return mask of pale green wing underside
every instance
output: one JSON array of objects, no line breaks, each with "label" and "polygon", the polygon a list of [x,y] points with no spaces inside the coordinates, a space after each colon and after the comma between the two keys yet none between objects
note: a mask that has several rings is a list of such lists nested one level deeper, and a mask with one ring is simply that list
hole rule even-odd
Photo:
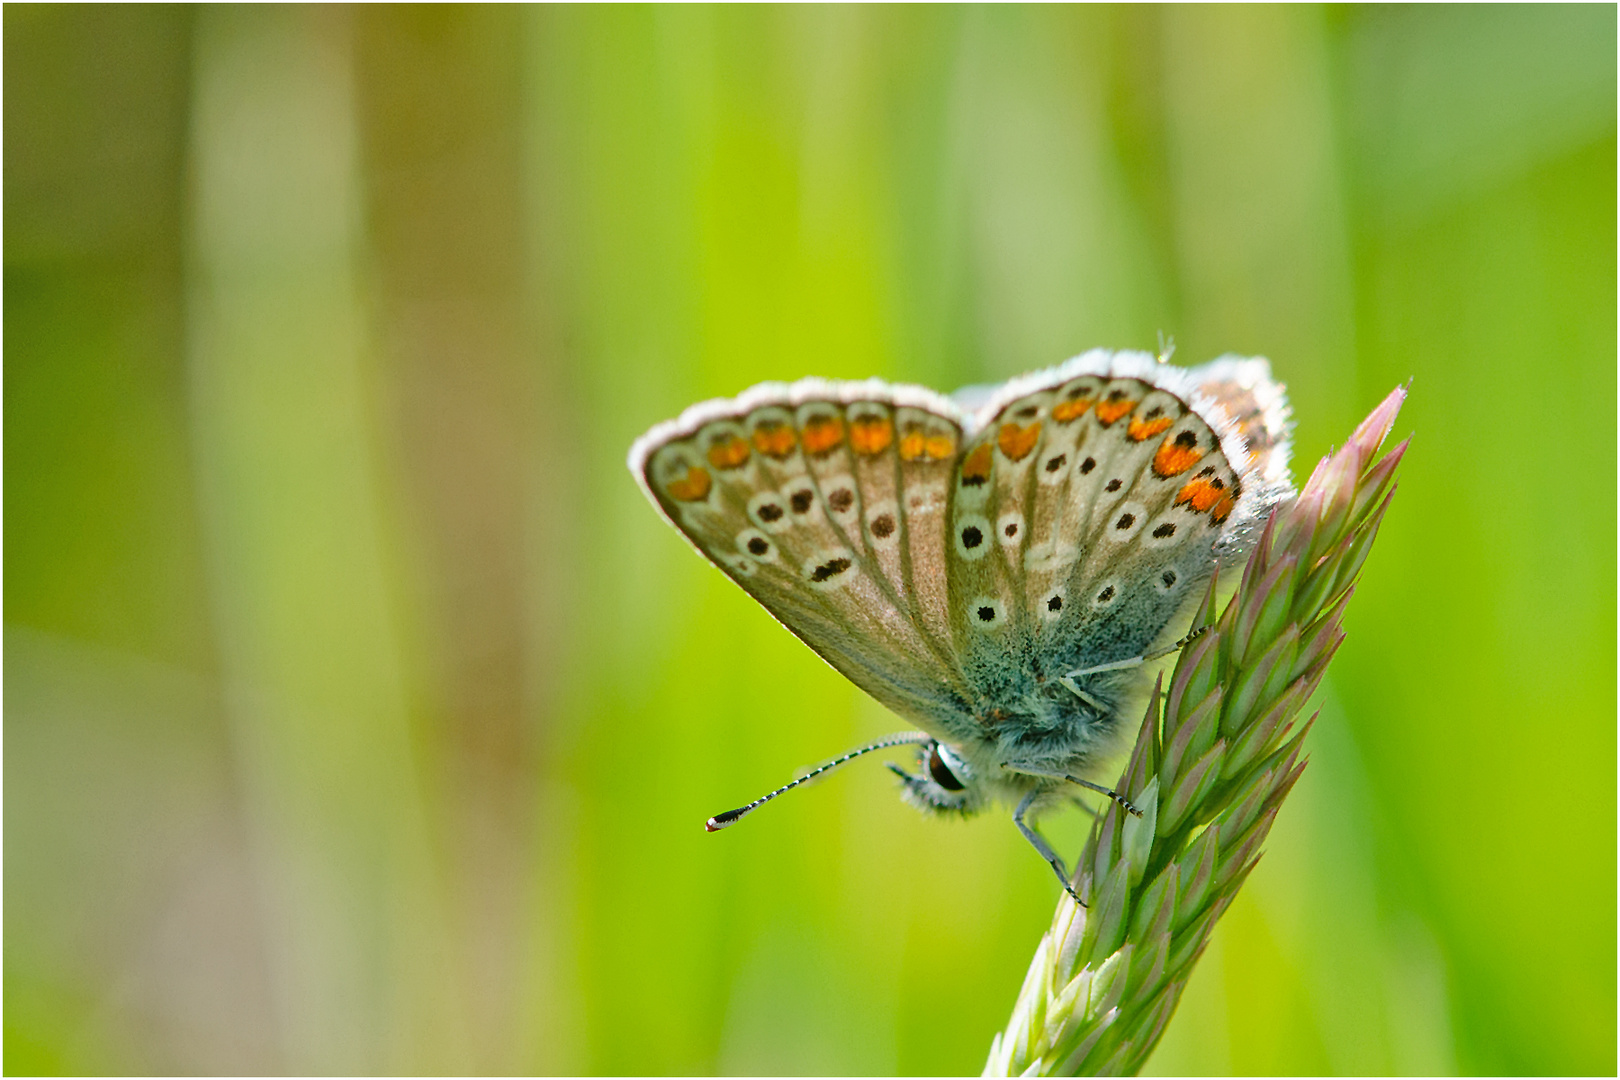
[{"label": "pale green wing underside", "polygon": [[706,403],[651,431],[631,449],[631,468],[665,516],[704,554],[830,663],[888,707],[944,740],[961,741],[992,730],[1008,697],[1073,668],[1136,656],[1160,639],[1218,558],[1240,554],[1261,513],[1288,492],[1286,406],[1263,361],[1220,361],[1192,371],[1159,365],[1141,354],[1092,354],[995,389],[974,413],[922,388],[819,380],[761,385],[735,399]]}]

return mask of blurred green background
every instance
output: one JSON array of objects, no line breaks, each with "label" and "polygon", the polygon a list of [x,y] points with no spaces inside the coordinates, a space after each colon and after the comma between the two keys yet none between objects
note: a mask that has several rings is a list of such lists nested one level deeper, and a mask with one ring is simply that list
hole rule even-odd
[{"label": "blurred green background", "polygon": [[[1311,763],[1250,883],[1223,923],[1150,1070],[1200,1073],[1613,1073],[1616,1067],[1616,19],[1615,8],[109,8],[7,6],[4,13],[5,1068],[7,1072],[977,1073],[1058,897],[1049,873],[1002,815],[939,825],[903,806],[880,767],[855,768],[719,837],[702,820],[895,723],[816,659],[662,525],[622,466],[633,436],[692,402],[770,378],[877,375],[948,388],[1051,364],[1092,345],[1151,348],[1164,330],[1188,363],[1229,351],[1269,355],[1294,397],[1300,474],[1394,384],[1414,380],[1397,432],[1417,437],[1322,698]],[[1080,821],[1053,821],[1066,852],[1082,841]]]}]

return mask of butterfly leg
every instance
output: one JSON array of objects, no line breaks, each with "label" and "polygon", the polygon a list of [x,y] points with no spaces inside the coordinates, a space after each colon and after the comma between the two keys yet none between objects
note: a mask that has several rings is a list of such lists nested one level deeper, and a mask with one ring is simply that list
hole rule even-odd
[{"label": "butterfly leg", "polygon": [[1060,678],[1060,682],[1072,691],[1089,701],[1093,700],[1075,685],[1073,681],[1083,676],[1131,668],[1165,657],[1179,650],[1206,632],[1210,627],[1206,625],[1193,631],[1166,648],[1142,655],[1090,667],[1070,672]]},{"label": "butterfly leg", "polygon": [[1044,770],[1036,767],[1008,762],[1002,762],[1000,767],[1023,774],[1067,781],[1104,795],[1117,803],[1130,814],[1139,818],[1143,817],[1143,812],[1122,795],[1114,790],[1066,773]]},{"label": "butterfly leg", "polygon": [[1111,662],[1073,671],[1060,678],[1069,689],[1079,692],[1074,686],[1069,685],[1070,681],[1083,676],[1136,667],[1145,662],[1145,656],[1139,655],[1127,659]]},{"label": "butterfly leg", "polygon": [[1195,640],[1211,629],[1211,624],[1206,624],[1191,631],[1186,635],[1168,647],[1148,654],[1143,658],[1143,662],[1149,662],[1169,655],[1181,649]]},{"label": "butterfly leg", "polygon": [[1136,807],[1121,794],[1111,789],[1086,780],[1071,776],[1065,776],[1064,779],[1099,793],[1113,800],[1129,813],[1134,816],[1140,818],[1144,816],[1142,811]]},{"label": "butterfly leg", "polygon": [[1072,692],[1100,713],[1107,711],[1107,707],[1096,698],[1080,688],[1073,674],[1060,676],[1058,681],[1066,688]]},{"label": "butterfly leg", "polygon": [[1025,821],[1025,816],[1041,792],[1033,790],[1020,802],[1013,815],[1014,822],[1025,837],[1054,870],[1065,890],[1075,902],[1082,907],[1086,906],[1075,890],[1061,859],[1052,849],[1045,839]]}]

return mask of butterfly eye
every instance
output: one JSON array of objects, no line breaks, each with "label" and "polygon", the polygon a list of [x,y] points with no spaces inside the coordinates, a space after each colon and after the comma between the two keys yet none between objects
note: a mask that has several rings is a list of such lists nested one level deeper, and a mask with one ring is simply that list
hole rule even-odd
[{"label": "butterfly eye", "polygon": [[961,791],[965,786],[952,770],[951,766],[952,762],[948,762],[946,757],[947,751],[943,753],[940,745],[936,743],[930,747],[927,764],[930,776],[941,787],[950,791]]}]

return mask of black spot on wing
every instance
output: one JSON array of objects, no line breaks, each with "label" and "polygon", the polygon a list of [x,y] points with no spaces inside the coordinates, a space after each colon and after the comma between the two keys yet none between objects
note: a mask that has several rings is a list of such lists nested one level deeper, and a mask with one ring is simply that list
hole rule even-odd
[{"label": "black spot on wing", "polygon": [[830,560],[815,567],[810,576],[811,582],[822,583],[848,570],[851,565],[851,559],[839,557]]}]

